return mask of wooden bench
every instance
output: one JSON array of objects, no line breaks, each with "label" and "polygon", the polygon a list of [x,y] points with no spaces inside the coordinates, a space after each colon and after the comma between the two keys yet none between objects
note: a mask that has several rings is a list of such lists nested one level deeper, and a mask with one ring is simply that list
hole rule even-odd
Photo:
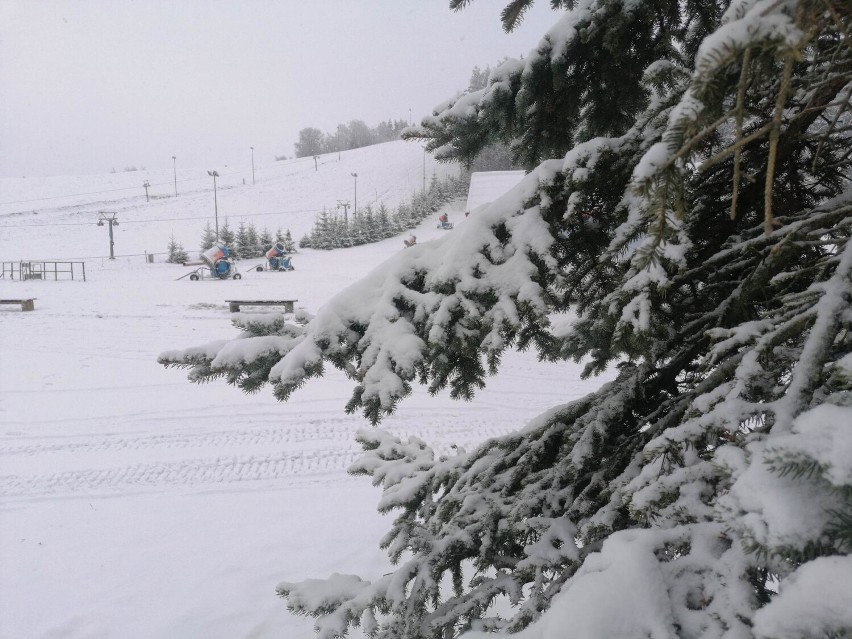
[{"label": "wooden bench", "polygon": [[34,311],[34,298],[27,298],[25,299],[0,299],[0,304],[20,304],[22,311]]},{"label": "wooden bench", "polygon": [[230,312],[239,312],[241,306],[279,306],[283,305],[285,312],[292,313],[294,312],[294,303],[299,300],[225,300],[229,305]]}]

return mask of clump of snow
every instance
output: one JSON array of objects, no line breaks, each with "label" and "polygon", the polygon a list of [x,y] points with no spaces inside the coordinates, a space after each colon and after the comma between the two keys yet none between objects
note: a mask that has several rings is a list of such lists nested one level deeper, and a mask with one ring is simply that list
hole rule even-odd
[{"label": "clump of snow", "polygon": [[[509,635],[521,639],[550,639],[563,636],[570,630],[571,639],[600,639],[606,637],[618,637],[622,639],[674,639],[673,618],[667,582],[653,551],[657,541],[653,535],[640,531],[625,531],[609,536],[600,552],[589,555],[582,566],[554,599],[550,607],[535,624],[517,634]],[[494,634],[483,632],[469,632],[462,635],[463,639],[491,639]]]},{"label": "clump of snow", "polygon": [[754,619],[754,631],[756,639],[820,639],[830,636],[845,636],[852,628],[852,556],[836,556],[819,558],[805,564],[780,583],[778,595],[765,607],[756,613]]}]

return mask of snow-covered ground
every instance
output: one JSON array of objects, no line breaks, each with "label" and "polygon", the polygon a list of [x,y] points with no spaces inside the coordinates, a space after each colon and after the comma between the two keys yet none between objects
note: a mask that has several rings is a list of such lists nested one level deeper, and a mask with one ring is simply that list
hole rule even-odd
[{"label": "snow-covered ground", "polygon": [[[359,452],[352,435],[367,422],[343,411],[351,386],[337,370],[298,392],[288,404],[277,403],[267,389],[251,397],[222,383],[197,386],[186,381],[184,372],[164,369],[155,362],[158,353],[236,335],[225,299],[291,298],[313,313],[329,298],[403,248],[401,238],[335,252],[303,251],[294,256],[294,273],[257,273],[241,262],[242,281],[176,281],[188,268],[145,260],[144,252],[162,253],[172,232],[188,249],[196,248],[204,222],[213,220],[212,184],[204,169],[179,171],[177,198],[171,170],[78,177],[0,179],[0,261],[84,258],[87,281],[0,281],[0,298],[36,297],[34,313],[0,305],[0,638],[220,639],[312,636],[311,621],[290,615],[274,590],[278,583],[341,572],[376,577],[389,569],[377,542],[390,524],[374,511],[380,493],[365,480],[344,472]],[[393,206],[422,184],[424,152],[416,145],[400,142],[320,157],[317,171],[309,158],[258,166],[253,186],[250,166],[220,170],[219,218],[290,229],[295,239],[309,230],[317,210],[353,196],[353,171],[358,173],[358,207],[377,199]],[[601,380],[581,381],[576,364],[539,364],[532,352],[507,355],[502,372],[469,404],[429,395],[419,388],[383,426],[394,433],[419,436],[443,451],[467,447],[518,427],[545,408],[585,394]],[[116,260],[108,260],[108,229],[95,226],[99,210],[117,211]],[[443,234],[430,219],[415,231],[419,244]],[[448,210],[455,224],[465,224],[462,201]],[[426,159],[426,175],[456,171]],[[145,178],[152,183],[150,203],[140,185]]]}]

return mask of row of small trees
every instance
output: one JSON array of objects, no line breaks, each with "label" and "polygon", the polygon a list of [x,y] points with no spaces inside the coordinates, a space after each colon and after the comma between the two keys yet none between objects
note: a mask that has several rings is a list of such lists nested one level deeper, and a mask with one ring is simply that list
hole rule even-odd
[{"label": "row of small trees", "polygon": [[328,250],[376,242],[397,235],[415,227],[425,218],[436,211],[446,202],[466,195],[469,181],[463,177],[448,176],[441,181],[434,174],[427,190],[415,193],[408,202],[403,202],[392,212],[383,202],[376,207],[368,205],[350,218],[325,209],[317,216],[311,232],[300,239],[299,246],[303,248],[311,248]]},{"label": "row of small trees", "polygon": [[[220,242],[231,248],[238,259],[248,259],[261,257],[276,243],[282,244],[287,252],[294,252],[296,248],[289,229],[284,230],[279,227],[274,235],[265,227],[259,231],[253,223],[241,222],[235,231],[231,228],[226,218],[224,225],[220,228],[219,237]],[[203,232],[200,248],[202,252],[212,247],[216,241],[216,234],[208,222]]]},{"label": "row of small trees", "polygon": [[[296,248],[290,230],[277,229],[274,235],[265,227],[260,231],[251,223],[240,222],[236,231],[232,230],[226,218],[224,225],[220,228],[219,241],[233,250],[235,256],[239,259],[249,259],[261,257],[276,243],[282,244],[288,253],[295,252]],[[168,255],[166,261],[170,263],[182,263],[190,260],[189,255],[182,244],[176,241],[172,234],[167,250]],[[216,243],[216,233],[208,221],[203,231],[200,246],[200,252],[206,251]]]},{"label": "row of small trees", "polygon": [[[427,189],[415,193],[408,202],[400,203],[393,212],[382,202],[376,207],[367,205],[351,218],[324,209],[317,217],[310,233],[301,238],[298,247],[328,250],[376,242],[397,235],[415,227],[429,215],[434,213],[446,202],[463,196],[467,193],[469,176],[465,173],[457,177],[449,175],[443,179],[433,176]],[[259,231],[253,223],[241,222],[235,231],[226,219],[219,231],[219,241],[232,249],[237,259],[250,259],[262,257],[276,242],[282,244],[288,253],[296,252],[296,247],[290,231],[278,228],[274,235],[265,227]],[[172,234],[167,250],[167,263],[183,263],[189,260],[190,256],[182,244]],[[200,253],[210,248],[216,243],[216,233],[208,221],[203,231],[200,246]]]}]

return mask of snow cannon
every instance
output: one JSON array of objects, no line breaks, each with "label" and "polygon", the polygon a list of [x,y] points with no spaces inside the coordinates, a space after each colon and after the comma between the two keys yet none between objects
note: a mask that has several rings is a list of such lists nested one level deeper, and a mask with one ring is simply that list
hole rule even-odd
[{"label": "snow cannon", "polygon": [[202,260],[212,269],[217,260],[229,257],[231,252],[229,248],[221,244],[214,244],[214,245],[202,253],[201,254]]},{"label": "snow cannon", "polygon": [[264,270],[279,271],[290,271],[294,270],[289,256],[286,256],[286,249],[282,243],[277,243],[264,254],[267,259],[267,264],[257,266],[256,269],[259,273]]},{"label": "snow cannon", "polygon": [[[223,279],[231,277],[235,279],[239,279],[233,259],[231,250],[227,246],[220,244],[216,244],[202,253],[201,258],[208,268],[212,277]],[[199,273],[195,273],[190,279],[199,279]]]},{"label": "snow cannon", "polygon": [[230,271],[231,266],[227,259],[230,254],[230,250],[225,245],[215,245],[210,248],[201,254],[201,258],[211,270],[211,274],[217,277],[226,277]]},{"label": "snow cannon", "polygon": [[276,243],[273,247],[268,250],[265,255],[268,259],[277,258],[282,256],[286,253],[284,246],[280,243]]},{"label": "snow cannon", "polygon": [[229,275],[231,271],[232,267],[232,263],[225,259],[219,259],[213,264],[212,271],[215,276],[225,280]]}]

